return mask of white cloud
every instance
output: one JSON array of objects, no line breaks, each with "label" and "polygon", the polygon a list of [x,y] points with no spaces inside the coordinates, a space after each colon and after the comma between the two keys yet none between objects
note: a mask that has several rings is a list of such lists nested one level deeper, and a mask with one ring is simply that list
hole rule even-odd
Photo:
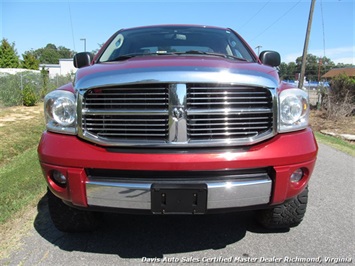
[{"label": "white cloud", "polygon": [[[326,56],[326,57],[331,59],[334,63],[338,63],[355,64],[355,46],[351,46],[347,47],[343,47],[331,48],[325,50],[321,49],[312,49],[307,52],[311,54],[321,57]],[[297,53],[292,53],[284,55],[282,61],[286,62],[287,63],[291,62],[295,62],[296,58],[302,55],[302,51]]]}]

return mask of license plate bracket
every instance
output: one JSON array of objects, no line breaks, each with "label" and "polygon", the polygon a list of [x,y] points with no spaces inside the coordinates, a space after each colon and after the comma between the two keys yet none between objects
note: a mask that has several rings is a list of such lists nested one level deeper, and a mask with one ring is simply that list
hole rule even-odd
[{"label": "license plate bracket", "polygon": [[205,214],[207,207],[207,184],[160,184],[158,183],[151,186],[151,210],[153,214]]}]

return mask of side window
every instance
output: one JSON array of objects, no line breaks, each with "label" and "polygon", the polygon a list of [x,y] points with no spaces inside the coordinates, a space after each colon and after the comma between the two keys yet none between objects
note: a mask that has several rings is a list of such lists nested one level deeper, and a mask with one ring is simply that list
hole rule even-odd
[{"label": "side window", "polygon": [[106,61],[113,58],[117,57],[118,55],[119,50],[122,46],[124,42],[124,37],[122,34],[118,34],[115,39],[111,42],[102,56],[100,60],[102,61]]}]

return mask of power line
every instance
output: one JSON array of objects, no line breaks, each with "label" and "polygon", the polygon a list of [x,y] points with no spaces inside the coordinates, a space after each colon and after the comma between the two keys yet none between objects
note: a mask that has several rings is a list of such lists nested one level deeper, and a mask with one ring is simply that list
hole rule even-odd
[{"label": "power line", "polygon": [[239,28],[239,31],[252,20],[260,13],[271,0],[270,0],[264,4],[252,17]]},{"label": "power line", "polygon": [[69,14],[70,18],[70,22],[72,35],[72,39],[73,43],[74,51],[76,51],[75,44],[74,32],[72,20],[72,16],[71,12],[70,1],[68,0]]},{"label": "power line", "polygon": [[284,17],[298,5],[301,1],[301,0],[298,1],[298,2],[289,9],[282,15],[277,19],[269,26],[266,28],[259,34],[250,41],[253,41],[263,34],[269,29],[282,19]]},{"label": "power line", "polygon": [[323,8],[323,4],[322,0],[320,1],[321,11],[322,24],[323,38],[323,55],[325,58],[325,34],[324,19]]}]

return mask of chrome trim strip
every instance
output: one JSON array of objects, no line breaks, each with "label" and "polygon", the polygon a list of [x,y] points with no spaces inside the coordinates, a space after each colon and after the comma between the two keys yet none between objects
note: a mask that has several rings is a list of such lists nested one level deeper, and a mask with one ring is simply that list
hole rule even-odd
[{"label": "chrome trim strip", "polygon": [[[208,188],[207,197],[207,209],[214,209],[227,208],[242,207],[266,204],[270,201],[272,186],[272,180],[266,175],[262,177],[236,180],[238,179],[227,181],[210,181],[206,182],[198,181],[164,181],[164,184],[187,184],[206,183]],[[95,206],[119,208],[149,210],[151,207],[151,199],[150,190],[153,182],[134,182],[130,183],[117,181],[118,182],[90,181],[86,181],[86,188],[87,200],[89,206]]]},{"label": "chrome trim strip", "polygon": [[262,86],[266,88],[278,88],[278,81],[269,74],[262,72],[257,72],[251,69],[249,70],[233,68],[197,67],[165,67],[156,67],[132,69],[132,68],[117,71],[117,70],[102,72],[98,72],[84,77],[76,81],[74,88],[82,94],[88,89],[95,88],[124,85],[144,84],[163,83],[174,83],[178,84],[193,83],[214,83],[237,84],[243,86]]}]

